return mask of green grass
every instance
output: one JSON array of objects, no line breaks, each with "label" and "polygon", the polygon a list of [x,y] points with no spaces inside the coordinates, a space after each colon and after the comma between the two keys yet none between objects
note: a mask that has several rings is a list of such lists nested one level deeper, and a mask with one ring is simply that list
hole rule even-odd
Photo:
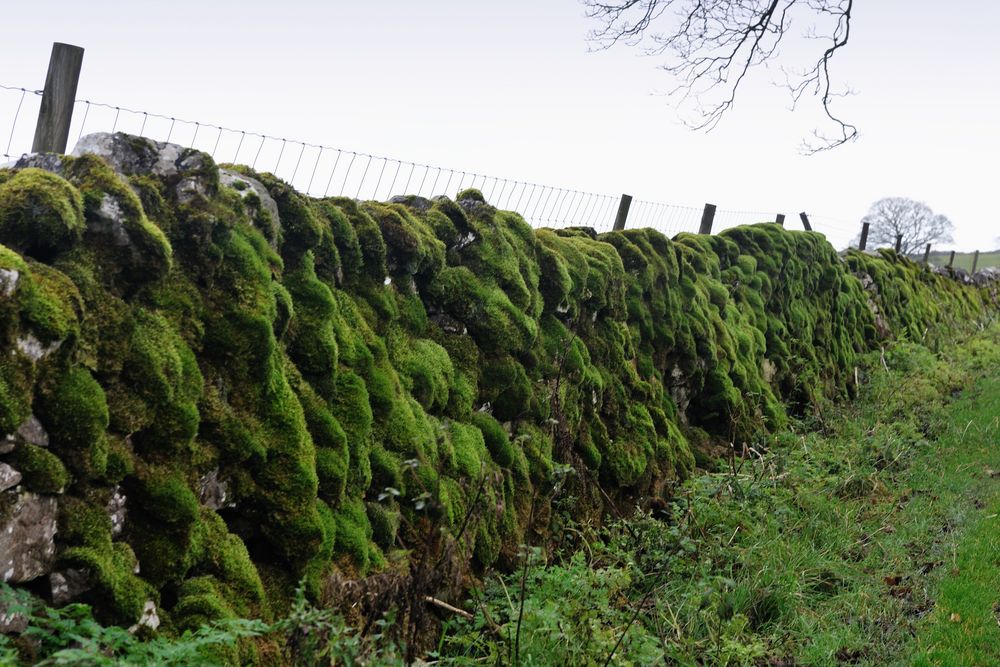
[{"label": "green grass", "polygon": [[[1000,267],[1000,250],[986,252],[981,252],[977,264],[977,270],[989,267]],[[974,253],[968,253],[956,253],[953,266],[967,271],[971,271]],[[937,266],[947,266],[950,256],[950,252],[932,252],[929,259],[930,263]],[[922,260],[922,254],[917,260]]]},{"label": "green grass", "polygon": [[908,663],[920,665],[979,665],[1000,664],[1000,480],[997,472],[1000,466],[1000,377],[983,381],[956,405],[952,413],[951,431],[941,439],[936,465],[922,472],[921,477],[938,490],[939,503],[949,504],[962,524],[960,529],[943,536],[943,550],[951,553],[944,576],[934,586],[938,592],[935,609],[918,628],[915,655]]}]

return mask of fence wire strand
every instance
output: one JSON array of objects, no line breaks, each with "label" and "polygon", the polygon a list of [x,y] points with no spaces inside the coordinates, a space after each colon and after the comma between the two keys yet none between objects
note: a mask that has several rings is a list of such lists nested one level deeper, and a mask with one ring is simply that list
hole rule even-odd
[{"label": "fence wire strand", "polygon": [[[617,211],[618,196],[516,180],[306,142],[88,100],[79,99],[72,129],[79,142],[84,133],[105,130],[133,133],[154,140],[184,142],[176,137],[180,127],[190,128],[190,139],[184,145],[207,152],[221,163],[247,164],[240,159],[246,139],[257,140],[250,166],[274,164],[273,173],[309,196],[328,197],[332,191],[343,197],[346,191],[359,198],[388,200],[406,194],[428,197],[447,195],[453,197],[466,188],[479,188],[487,201],[499,208],[517,210],[532,226],[587,226],[599,232],[611,231]],[[671,236],[681,232],[697,232],[703,208],[655,201],[633,199],[626,227],[651,227]],[[6,123],[6,101],[13,98],[3,158],[15,159],[28,152],[31,129],[25,121],[31,115],[26,100],[41,101],[42,91],[0,84],[0,131]],[[776,214],[757,211],[718,209],[712,231],[750,223],[775,221]],[[841,238],[851,237],[854,224],[828,216],[810,215],[814,230]],[[797,215],[786,215],[786,225],[796,223]],[[298,145],[297,155],[288,146]],[[350,155],[344,166],[343,156]]]}]

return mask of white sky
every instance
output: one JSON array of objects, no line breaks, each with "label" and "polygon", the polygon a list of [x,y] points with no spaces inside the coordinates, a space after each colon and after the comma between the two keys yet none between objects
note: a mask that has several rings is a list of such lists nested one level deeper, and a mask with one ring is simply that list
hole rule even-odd
[{"label": "white sky", "polygon": [[[858,0],[848,48],[836,57],[834,78],[858,91],[838,107],[861,131],[859,142],[813,157],[799,155],[799,143],[817,125],[815,104],[791,114],[787,92],[771,85],[775,72],[759,71],[741,92],[734,110],[709,134],[692,132],[679,124],[677,113],[658,92],[671,86],[654,61],[626,48],[589,54],[585,36],[593,26],[576,0],[445,1],[272,0],[147,2],[7,1],[0,30],[0,84],[41,88],[53,40],[86,48],[78,97],[331,146],[552,185],[698,207],[707,201],[726,209],[785,212],[796,229],[795,213],[805,210],[838,247],[852,237],[871,201],[888,195],[920,199],[956,222],[955,247],[962,250],[994,248],[1000,231],[996,204],[997,158],[1000,153],[1000,42],[994,33],[1000,21],[1000,4],[989,0]],[[17,95],[0,89],[0,134],[7,134]],[[21,118],[29,139],[34,111]]]}]

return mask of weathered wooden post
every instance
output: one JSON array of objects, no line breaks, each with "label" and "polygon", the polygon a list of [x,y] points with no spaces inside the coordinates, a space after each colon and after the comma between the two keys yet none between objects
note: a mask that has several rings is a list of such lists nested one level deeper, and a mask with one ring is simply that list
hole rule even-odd
[{"label": "weathered wooden post", "polygon": [[898,255],[901,250],[902,244],[903,234],[897,234],[895,240],[895,251]]},{"label": "weathered wooden post", "polygon": [[953,268],[953,264],[956,253],[955,250],[951,251],[949,260],[948,264],[948,268]]},{"label": "weathered wooden post", "polygon": [[785,215],[780,213],[776,215],[775,223],[779,225],[784,226]]},{"label": "weathered wooden post", "polygon": [[699,230],[699,234],[711,235],[713,223],[717,205],[706,203],[704,208]]},{"label": "weathered wooden post", "polygon": [[625,228],[632,198],[630,195],[622,194],[616,218],[613,226],[613,230],[617,231]]},{"label": "weathered wooden post", "polygon": [[924,266],[927,266],[929,263],[929,257],[932,243],[928,243],[926,246],[923,261]]},{"label": "weathered wooden post", "polygon": [[861,251],[865,251],[866,249],[869,230],[869,226],[870,226],[868,222],[864,222],[862,226],[862,230],[858,249]]},{"label": "weathered wooden post", "polygon": [[36,153],[65,153],[82,63],[84,48],[57,42],[53,44],[33,142],[32,151]]},{"label": "weathered wooden post", "polygon": [[974,254],[971,271],[970,270],[970,274],[975,274],[977,266],[979,257],[979,250],[975,250]]},{"label": "weathered wooden post", "polygon": [[800,212],[799,216],[805,230],[808,231],[812,231],[811,225],[806,212]]}]

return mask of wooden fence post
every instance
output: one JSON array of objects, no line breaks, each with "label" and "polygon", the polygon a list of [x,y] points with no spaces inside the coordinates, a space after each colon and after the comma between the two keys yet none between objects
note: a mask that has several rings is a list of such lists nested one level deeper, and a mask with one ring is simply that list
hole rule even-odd
[{"label": "wooden fence post", "polygon": [[895,251],[898,255],[901,250],[902,244],[903,234],[897,234],[895,240]]},{"label": "wooden fence post", "polygon": [[53,45],[31,151],[38,153],[65,153],[66,149],[84,51],[81,47],[56,42]]},{"label": "wooden fence post", "polygon": [[616,218],[613,226],[613,230],[617,231],[625,228],[632,198],[630,195],[622,194]]},{"label": "wooden fence post", "polygon": [[979,257],[979,250],[975,250],[974,254],[972,266],[970,274],[975,274],[977,266]]},{"label": "wooden fence post", "polygon": [[924,255],[923,259],[923,263],[926,267],[929,263],[929,257],[932,243],[928,243],[926,246]]},{"label": "wooden fence post", "polygon": [[711,235],[713,223],[717,205],[706,203],[704,208],[699,230],[699,234]]},{"label": "wooden fence post", "polygon": [[776,215],[775,223],[779,225],[784,226],[785,215],[780,213]]},{"label": "wooden fence post", "polygon": [[948,268],[953,268],[953,264],[956,253],[955,250],[951,251],[949,260],[948,264]]},{"label": "wooden fence post", "polygon": [[806,212],[800,212],[799,216],[802,223],[806,231],[812,231],[811,225]]},{"label": "wooden fence post", "polygon": [[862,230],[858,249],[861,251],[865,251],[866,249],[869,230],[869,223],[865,222],[862,226]]}]

